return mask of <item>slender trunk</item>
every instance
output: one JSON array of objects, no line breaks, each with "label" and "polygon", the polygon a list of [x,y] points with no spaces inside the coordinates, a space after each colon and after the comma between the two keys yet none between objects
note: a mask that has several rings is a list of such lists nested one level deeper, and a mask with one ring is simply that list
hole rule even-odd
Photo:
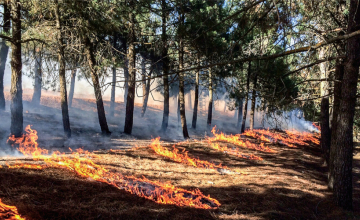
[{"label": "slender trunk", "polygon": [[[111,91],[110,108],[110,112],[109,112],[111,117],[114,117],[115,109],[115,100],[116,82],[116,68],[115,64],[114,64],[112,68],[112,84]],[[117,38],[116,33],[113,38],[113,47],[116,48]],[[115,58],[114,61],[115,62]]]},{"label": "slender trunk", "polygon": [[213,90],[212,75],[212,71],[210,67],[209,70],[209,97],[208,110],[208,114],[207,123],[208,127],[211,127],[212,119],[213,102]]},{"label": "slender trunk", "polygon": [[335,148],[336,140],[337,120],[340,109],[341,91],[342,82],[344,74],[344,64],[342,60],[337,60],[335,70],[334,94],[333,111],[333,116],[331,130],[332,134],[331,135],[330,158],[329,163],[328,184],[329,189],[333,189],[334,181],[334,164]]},{"label": "slender trunk", "polygon": [[110,116],[113,117],[114,117],[115,107],[115,97],[116,81],[116,69],[115,64],[112,68],[112,84],[111,93],[110,110]]},{"label": "slender trunk", "polygon": [[34,71],[35,75],[34,82],[35,80],[34,86],[34,90],[32,99],[32,103],[35,107],[36,106],[40,105],[41,96],[42,78],[42,57],[41,53],[39,49],[36,49],[34,52],[35,60],[35,64]]},{"label": "slender trunk", "polygon": [[11,129],[11,135],[14,135],[15,137],[19,137],[22,135],[23,127],[23,114],[22,91],[22,71],[21,48],[21,43],[19,43],[21,40],[21,5],[19,0],[12,0],[11,3],[12,27],[12,31],[13,35],[12,37],[14,42],[11,45],[11,92],[10,90],[11,96],[11,126],[10,131]]},{"label": "slender trunk", "polygon": [[166,31],[167,20],[166,22],[167,12],[166,2],[167,1],[163,0],[161,1],[162,13],[162,39],[161,39],[163,44],[162,47],[162,61],[163,75],[164,96],[163,117],[162,122],[161,131],[164,132],[167,130],[169,118],[170,101],[169,90],[169,77],[168,79],[169,67],[168,53],[167,42],[167,35]]},{"label": "slender trunk", "polygon": [[75,68],[71,70],[71,82],[70,86],[69,99],[69,106],[71,109],[73,100],[74,95],[75,83],[76,79],[76,75],[77,69]]},{"label": "slender trunk", "polygon": [[[197,119],[198,110],[199,94],[199,77],[200,69],[196,70],[196,74],[195,89],[194,106],[193,110],[192,127],[194,129],[196,129]],[[197,60],[197,64],[200,64],[200,56],[198,53]]]},{"label": "slender trunk", "polygon": [[321,148],[323,153],[323,157],[327,165],[329,164],[330,147],[331,141],[331,132],[329,122],[329,99],[327,96],[326,98],[322,98],[321,105]]},{"label": "slender trunk", "polygon": [[191,91],[189,91],[188,96],[188,105],[190,110],[192,110],[192,102]]},{"label": "slender trunk", "polygon": [[181,121],[180,112],[180,95],[178,95],[177,98],[177,114],[178,124],[179,126]]},{"label": "slender trunk", "polygon": [[59,7],[58,0],[55,0],[56,6],[55,11],[57,34],[58,51],[59,73],[60,85],[61,105],[63,122],[63,126],[65,134],[68,138],[71,137],[71,132],[69,116],[68,107],[67,97],[66,84],[66,77],[65,73],[66,69],[65,69],[64,44],[62,33],[61,20],[60,21]]},{"label": "slender trunk", "polygon": [[107,135],[111,134],[108,127],[105,111],[102,97],[102,93],[96,68],[96,64],[92,43],[91,43],[89,38],[86,36],[84,40],[85,40],[84,45],[85,43],[85,51],[89,66],[93,84],[96,101],[98,114],[98,118],[102,133],[102,134]]},{"label": "slender trunk", "polygon": [[252,99],[250,115],[250,130],[253,130],[254,128],[254,121],[255,111],[256,99],[256,95],[257,79],[257,73],[255,73],[254,77],[253,86]]},{"label": "slender trunk", "polygon": [[143,98],[142,106],[141,117],[144,117],[146,106],[145,108],[146,92],[146,66],[145,59],[143,56],[141,62],[141,68],[142,80],[141,84],[142,82],[142,90],[143,94],[142,98]]},{"label": "slender trunk", "polygon": [[[329,162],[330,147],[331,141],[331,134],[329,120],[329,97],[325,97],[329,94],[329,81],[325,81],[321,83],[320,89],[321,93],[322,98],[323,96],[321,103],[321,137],[321,148],[323,153],[323,157],[327,165]],[[320,64],[320,68],[321,76],[322,79],[327,79],[329,78],[327,68],[328,70],[327,63],[325,62]],[[319,59],[324,59],[325,57],[325,48],[322,48],[319,53]]]},{"label": "slender trunk", "polygon": [[[129,85],[129,74],[128,63],[129,65],[128,59],[129,58],[125,57],[123,70],[124,74],[124,82],[125,80],[124,85],[124,106],[126,106],[128,93]],[[124,51],[127,51],[127,41],[125,38],[124,43]]]},{"label": "slender trunk", "polygon": [[127,56],[129,64],[129,83],[127,99],[126,106],[126,115],[125,120],[124,133],[129,134],[131,134],[133,125],[134,102],[135,96],[135,84],[136,68],[135,63],[136,65],[135,42],[135,33],[134,26],[135,18],[133,13],[130,13],[129,18],[130,16],[129,33],[129,46]]},{"label": "slender trunk", "polygon": [[[6,64],[6,62],[8,55],[9,48],[6,44],[4,39],[3,38],[0,44],[1,48],[0,49],[0,111],[6,110],[5,109],[5,105],[4,86],[4,76]],[[7,1],[4,1],[3,6],[4,11],[3,16],[3,31],[4,33],[8,33],[10,29],[10,8],[8,5]]]},{"label": "slender trunk", "polygon": [[248,99],[250,83],[251,69],[251,61],[249,61],[248,66],[248,70],[247,81],[246,90],[245,101],[244,112],[242,122],[241,128],[241,132],[242,134],[245,130],[245,126],[247,114],[248,104]]},{"label": "slender trunk", "polygon": [[147,107],[149,95],[150,95],[150,88],[151,78],[150,80],[152,73],[152,72],[154,68],[153,66],[154,64],[152,63],[150,72],[149,72],[147,81],[146,85],[144,98],[143,102],[142,111],[142,117],[144,117]]},{"label": "slender trunk", "polygon": [[243,103],[243,99],[239,99],[238,102],[238,113],[237,128],[240,128],[241,126],[241,121],[243,116],[242,113]]},{"label": "slender trunk", "polygon": [[[352,195],[353,191],[352,180],[353,145],[353,126],[356,102],[357,84],[359,75],[360,57],[359,50],[360,52],[360,35],[352,38],[348,39],[346,48],[347,52],[343,79],[341,89],[341,93],[340,108],[337,117],[337,121],[336,136],[334,145],[332,148],[334,152],[333,171],[333,188],[334,200],[337,205],[347,210],[351,210],[353,199]],[[359,2],[356,0],[351,0],[349,10],[348,33],[351,33],[360,29],[359,22],[360,24],[360,13],[358,10],[358,6]]]},{"label": "slender trunk", "polygon": [[[189,134],[188,133],[186,120],[185,107],[184,87],[184,80],[185,74],[184,72],[180,72],[179,75],[179,94],[180,114],[182,127],[183,131],[183,135],[185,139],[189,138]],[[184,66],[184,54],[183,41],[182,36],[180,36],[179,43],[179,70],[183,70]],[[181,22],[181,26],[185,25],[184,24],[184,15],[183,10],[179,16]]]}]

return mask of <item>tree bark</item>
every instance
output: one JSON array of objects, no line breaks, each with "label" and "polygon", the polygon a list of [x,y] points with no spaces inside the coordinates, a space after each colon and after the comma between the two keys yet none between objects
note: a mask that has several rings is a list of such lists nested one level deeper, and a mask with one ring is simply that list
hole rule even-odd
[{"label": "tree bark", "polygon": [[[129,74],[128,63],[129,65],[128,59],[129,58],[125,57],[123,70],[124,74],[124,105],[126,107],[129,85]],[[125,39],[124,42],[124,51],[127,51],[127,39]]]},{"label": "tree bark", "polygon": [[[198,110],[199,94],[199,77],[200,71],[198,68],[196,71],[195,91],[193,92],[195,93],[194,102],[193,114],[192,123],[192,128],[195,129],[196,129],[197,119]],[[198,65],[200,62],[200,56],[198,53],[197,60]]]},{"label": "tree bark", "polygon": [[212,119],[213,101],[213,88],[212,75],[212,71],[210,67],[209,69],[209,96],[208,111],[207,126],[210,127],[211,127]]},{"label": "tree bark", "polygon": [[243,107],[243,99],[239,99],[238,102],[238,113],[237,128],[240,128],[241,126],[241,122],[243,115],[242,111]]},{"label": "tree bark", "polygon": [[128,134],[132,134],[133,120],[134,107],[135,91],[136,69],[136,65],[135,42],[135,32],[134,28],[135,22],[135,15],[132,13],[130,13],[129,18],[130,18],[129,29],[129,46],[127,56],[129,64],[129,83],[127,99],[126,106],[126,113],[125,120],[124,133]]},{"label": "tree bark", "polygon": [[[324,97],[329,94],[329,81],[322,81],[320,84],[320,89],[322,98],[321,105],[321,125],[320,123],[321,129],[321,143],[320,143],[324,159],[326,164],[330,163],[329,162],[329,158],[331,141],[331,134],[329,120],[329,97]],[[328,74],[328,70],[327,63],[325,62],[320,64],[321,79],[327,79],[329,78]],[[321,48],[320,52],[319,53],[319,59],[324,59],[325,57],[325,48]]]},{"label": "tree bark", "polygon": [[71,81],[69,95],[69,106],[71,109],[73,100],[74,95],[75,83],[76,79],[76,75],[77,69],[75,68],[71,70]]},{"label": "tree bark", "polygon": [[12,28],[12,39],[13,41],[11,45],[11,98],[11,129],[11,135],[14,135],[15,137],[19,137],[22,135],[23,127],[23,114],[22,91],[22,68],[21,49],[22,47],[20,42],[22,37],[21,32],[21,5],[19,0],[12,0],[11,3]]},{"label": "tree bark", "polygon": [[[5,105],[4,86],[4,76],[6,64],[9,48],[6,44],[4,39],[3,38],[0,44],[0,93],[0,111],[6,110],[5,109]],[[3,32],[5,33],[9,33],[10,27],[10,8],[7,3],[8,2],[4,1],[3,6],[4,10],[3,19]]]},{"label": "tree bark", "polygon": [[167,15],[167,11],[166,2],[167,1],[163,0],[161,1],[162,13],[162,34],[161,38],[162,42],[162,49],[161,53],[162,59],[163,76],[164,96],[163,117],[162,122],[161,131],[164,132],[167,130],[169,118],[170,109],[169,82],[168,76],[169,72],[169,61],[168,57],[167,38],[167,32],[166,34],[167,28],[166,29],[167,21],[166,22]]},{"label": "tree bark", "polygon": [[180,95],[178,95],[177,98],[177,114],[178,124],[179,126],[181,122],[180,109]]},{"label": "tree bark", "polygon": [[112,83],[111,92],[110,109],[110,116],[113,117],[114,117],[115,107],[115,97],[116,81],[116,69],[115,65],[113,65],[112,70]]},{"label": "tree bark", "polygon": [[141,117],[144,117],[146,106],[145,108],[146,92],[146,88],[147,84],[145,83],[147,83],[146,78],[146,64],[145,59],[146,58],[142,57],[141,64],[142,87],[143,97],[142,95],[143,100],[142,105]]},{"label": "tree bark", "polygon": [[[189,134],[188,133],[186,119],[185,106],[184,87],[184,80],[185,72],[180,72],[179,75],[179,95],[180,109],[180,113],[181,121],[183,132],[183,136],[185,139],[189,138]],[[184,68],[184,60],[183,62],[184,56],[184,52],[182,34],[180,34],[179,45],[179,70],[185,69]],[[182,26],[184,26],[184,22],[185,18],[182,6],[181,8],[181,13],[179,14],[180,24]]]},{"label": "tree bark", "polygon": [[58,51],[59,73],[60,85],[61,105],[63,122],[63,126],[65,135],[69,138],[71,137],[71,132],[69,116],[68,107],[67,97],[66,84],[66,77],[65,73],[66,69],[65,69],[64,44],[62,32],[61,19],[60,21],[59,7],[58,0],[55,0],[56,5],[55,12],[56,21],[57,35]]},{"label": "tree bark", "polygon": [[344,64],[342,60],[337,60],[335,70],[334,94],[333,110],[333,114],[331,130],[332,134],[331,135],[330,158],[329,163],[328,184],[328,188],[333,189],[334,179],[334,166],[335,148],[336,140],[337,134],[336,136],[337,126],[337,120],[340,109],[341,91],[342,82],[344,74]]},{"label": "tree bark", "polygon": [[242,121],[241,132],[242,134],[245,130],[245,126],[247,114],[248,104],[248,99],[250,83],[251,69],[251,61],[249,61],[248,66],[247,83],[246,88],[247,92],[246,90],[245,101],[244,112]]},{"label": "tree bark", "polygon": [[192,102],[191,91],[189,91],[188,96],[188,103],[189,109],[193,110],[192,109]]},{"label": "tree bark", "polygon": [[96,63],[92,44],[87,36],[86,35],[84,41],[85,47],[85,51],[89,66],[93,84],[96,101],[98,114],[98,118],[101,129],[103,135],[110,135],[111,133],[108,128],[108,126],[105,111],[102,97],[102,93],[96,68]]},{"label": "tree bark", "polygon": [[40,49],[37,48],[34,52],[35,61],[35,65],[34,70],[35,75],[34,82],[35,80],[34,86],[34,90],[32,100],[32,104],[35,106],[39,106],[40,104],[41,97],[42,79],[42,57]]},{"label": "tree bark", "polygon": [[145,93],[143,101],[143,103],[141,117],[144,117],[147,107],[149,95],[150,95],[150,90],[151,78],[150,80],[152,73],[152,72],[154,68],[154,63],[152,63],[151,67],[149,68],[151,68],[149,73],[148,76],[146,84]]},{"label": "tree bark", "polygon": [[[353,190],[352,183],[353,142],[353,126],[356,102],[357,84],[359,75],[360,57],[360,35],[347,40],[346,52],[347,50],[347,56],[345,64],[344,75],[341,88],[341,93],[340,108],[338,113],[336,122],[337,124],[335,141],[334,146],[331,147],[334,154],[333,169],[333,188],[334,200],[337,205],[347,210],[352,210],[352,194]],[[348,33],[351,33],[360,29],[359,22],[360,24],[360,13],[358,10],[358,6],[359,2],[356,0],[351,0],[349,10]]]},{"label": "tree bark", "polygon": [[251,105],[250,118],[250,130],[253,130],[254,128],[255,111],[256,99],[256,95],[257,79],[257,73],[255,73],[253,83],[252,101]]}]

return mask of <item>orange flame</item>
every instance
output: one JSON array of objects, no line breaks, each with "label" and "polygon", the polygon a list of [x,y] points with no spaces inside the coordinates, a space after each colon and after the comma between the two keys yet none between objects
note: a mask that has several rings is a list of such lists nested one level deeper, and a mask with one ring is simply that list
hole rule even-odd
[{"label": "orange flame", "polygon": [[223,133],[222,132],[219,134],[216,133],[216,126],[214,126],[211,132],[213,133],[214,137],[209,137],[208,140],[209,142],[218,141],[223,141],[228,142],[241,147],[244,148],[255,150],[262,151],[262,152],[275,153],[276,151],[266,146],[262,143],[259,145],[252,143],[248,141],[243,142],[245,141],[240,140],[238,135],[226,135]]},{"label": "orange flame", "polygon": [[0,198],[0,219],[13,220],[25,220],[25,218],[22,218],[19,214],[17,208],[14,206],[5,205],[4,202],[3,204]]},{"label": "orange flame", "polygon": [[245,154],[240,152],[238,148],[233,149],[226,146],[221,146],[218,144],[211,144],[210,147],[218,151],[223,152],[230,155],[236,156],[242,158],[254,160],[263,160],[263,158],[256,156],[252,154]]},{"label": "orange flame", "polygon": [[[76,173],[81,177],[90,178],[97,181],[102,182],[127,191],[138,196],[154,201],[161,204],[172,204],[180,206],[187,206],[204,209],[215,209],[221,205],[217,200],[205,195],[197,189],[190,191],[180,188],[175,187],[169,183],[164,183],[143,178],[138,178],[131,176],[125,176],[119,173],[110,172],[103,166],[94,163],[91,158],[99,157],[89,152],[79,149],[70,155],[66,155],[59,152],[55,152],[51,155],[45,155],[46,150],[38,148],[36,131],[35,131],[28,126],[26,128],[26,133],[20,138],[11,137],[12,141],[19,144],[18,150],[25,155],[30,156],[35,160],[40,160],[45,162],[46,166],[42,166],[42,168],[51,167],[60,168],[64,168]],[[17,166],[20,168],[34,168],[23,164],[16,164],[11,166]]]},{"label": "orange flame", "polygon": [[220,164],[218,165],[215,164],[210,162],[198,159],[189,157],[188,152],[184,149],[181,153],[177,148],[176,149],[174,144],[173,148],[173,152],[160,145],[160,137],[156,137],[158,138],[151,140],[153,141],[150,145],[150,146],[156,153],[160,155],[171,159],[177,162],[191,166],[202,168],[212,169],[216,170],[221,169],[230,170],[229,168]]},{"label": "orange flame", "polygon": [[[289,147],[296,147],[295,144],[302,145],[308,145],[310,144],[306,143],[310,141],[316,144],[320,143],[318,139],[317,138],[316,134],[312,134],[307,132],[287,131],[285,131],[287,135],[287,137],[281,134],[272,132],[268,130],[264,130],[258,129],[260,130],[248,130],[244,132],[244,135],[248,136],[262,140],[266,142],[272,142],[274,143],[279,142]],[[271,138],[272,140],[269,139],[264,136],[265,135]]]}]

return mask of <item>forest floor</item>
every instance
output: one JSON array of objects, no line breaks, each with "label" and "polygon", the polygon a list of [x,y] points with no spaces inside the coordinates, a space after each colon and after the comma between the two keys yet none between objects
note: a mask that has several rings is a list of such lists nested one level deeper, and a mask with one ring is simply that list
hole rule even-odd
[{"label": "forest floor", "polygon": [[[79,177],[74,173],[63,169],[49,168],[41,170],[0,168],[0,197],[5,204],[16,206],[22,216],[29,220],[55,219],[255,219],[360,219],[360,148],[354,151],[354,212],[344,211],[333,204],[331,192],[327,189],[326,176],[326,169],[323,165],[319,146],[314,144],[292,148],[278,144],[264,144],[277,152],[270,153],[240,148],[243,153],[250,153],[263,158],[263,160],[248,160],[219,152],[209,148],[209,144],[198,135],[198,139],[180,143],[175,147],[188,151],[190,156],[240,170],[243,174],[224,174],[215,170],[193,167],[178,163],[158,155],[147,146],[151,141],[148,135],[141,139],[135,136],[115,135],[110,138],[101,138],[96,131],[86,130],[85,134],[82,129],[74,127],[76,141],[65,141],[53,131],[61,127],[61,120],[55,117],[43,116],[38,113],[26,113],[25,123],[33,124],[35,129],[39,129],[39,147],[66,151],[65,147],[83,146],[87,149],[92,150],[99,156],[93,161],[111,170],[124,174],[164,182],[168,181],[175,186],[191,190],[198,188],[202,192],[219,201],[222,205],[217,209],[207,210],[158,204],[106,184]],[[17,161],[32,162],[29,158],[20,157],[14,153],[0,158],[0,166]],[[8,129],[0,126],[0,138],[5,139]],[[6,112],[1,117],[7,126],[9,116]],[[170,140],[163,145],[170,149],[174,141]],[[260,143],[259,139],[245,138],[254,143]],[[135,145],[146,146],[138,148],[130,148]],[[227,142],[230,148],[235,146]],[[80,140],[77,136],[86,137]],[[72,114],[72,118],[80,116]]]}]

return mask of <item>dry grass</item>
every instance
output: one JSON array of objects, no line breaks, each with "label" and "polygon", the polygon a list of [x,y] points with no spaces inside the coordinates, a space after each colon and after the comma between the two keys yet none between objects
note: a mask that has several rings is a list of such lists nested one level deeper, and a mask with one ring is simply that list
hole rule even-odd
[{"label": "dry grass", "polygon": [[218,210],[204,210],[168,205],[161,205],[107,185],[89,180],[80,178],[69,171],[50,168],[43,170],[28,170],[24,169],[12,170],[6,168],[0,169],[0,196],[4,203],[17,206],[20,214],[31,220],[40,219],[353,219],[360,218],[360,152],[356,152],[354,167],[354,212],[346,212],[333,205],[331,193],[326,186],[325,168],[321,166],[322,162],[320,156],[319,147],[314,145],[295,148],[289,148],[278,145],[271,145],[278,153],[266,153],[244,149],[243,153],[253,153],[265,159],[261,161],[241,159],[212,150],[205,144],[200,144],[194,141],[177,147],[189,150],[189,155],[245,171],[248,175],[222,175],[216,171],[186,166],[158,156],[150,148],[142,148],[126,151],[97,152],[100,158],[95,161],[110,169],[127,175],[144,176],[153,180],[168,181],[177,186],[188,189],[199,188],[203,193],[219,200],[222,205]]}]

